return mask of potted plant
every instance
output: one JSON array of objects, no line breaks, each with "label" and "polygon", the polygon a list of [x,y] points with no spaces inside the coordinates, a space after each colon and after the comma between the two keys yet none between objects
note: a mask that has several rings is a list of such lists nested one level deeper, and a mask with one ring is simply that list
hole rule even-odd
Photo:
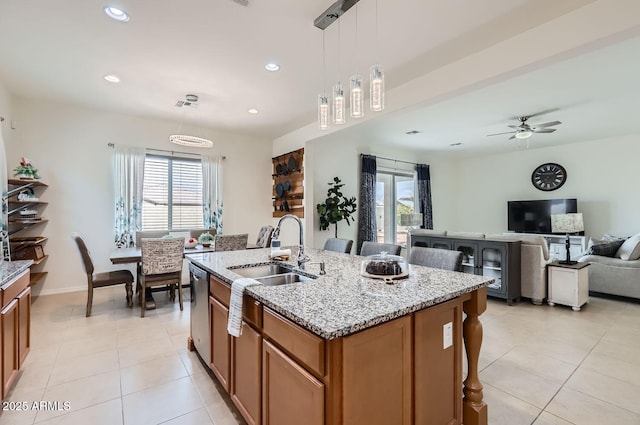
[{"label": "potted plant", "polygon": [[344,185],[338,177],[334,177],[333,182],[330,182],[326,200],[322,203],[317,205],[317,211],[320,217],[320,230],[328,230],[331,224],[335,224],[334,234],[337,239],[337,226],[338,222],[345,220],[348,226],[351,220],[353,220],[351,216],[356,212],[356,197],[346,198],[340,190]]},{"label": "potted plant", "polygon": [[21,160],[20,165],[14,169],[14,175],[22,179],[39,179],[38,170],[35,168],[30,160],[22,156]]},{"label": "potted plant", "polygon": [[203,247],[209,247],[211,244],[215,239],[213,235],[208,232],[204,233],[203,233],[199,236],[198,241]]}]

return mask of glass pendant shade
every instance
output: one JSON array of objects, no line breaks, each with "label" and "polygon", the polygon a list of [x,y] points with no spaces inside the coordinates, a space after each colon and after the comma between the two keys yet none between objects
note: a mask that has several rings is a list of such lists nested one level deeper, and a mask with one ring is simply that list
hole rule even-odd
[{"label": "glass pendant shade", "polygon": [[333,124],[344,124],[346,119],[345,114],[345,104],[344,91],[341,82],[338,82],[333,88]]},{"label": "glass pendant shade", "polygon": [[324,94],[320,94],[318,97],[318,126],[320,130],[328,130],[329,121],[329,106],[328,97]]},{"label": "glass pendant shade", "polygon": [[381,65],[373,65],[370,69],[370,109],[373,111],[380,111],[384,110],[385,96],[385,90],[384,73],[383,69]]},{"label": "glass pendant shade", "polygon": [[360,75],[353,75],[350,80],[350,104],[351,108],[350,110],[350,114],[352,118],[360,118],[364,116],[364,102],[362,78]]}]

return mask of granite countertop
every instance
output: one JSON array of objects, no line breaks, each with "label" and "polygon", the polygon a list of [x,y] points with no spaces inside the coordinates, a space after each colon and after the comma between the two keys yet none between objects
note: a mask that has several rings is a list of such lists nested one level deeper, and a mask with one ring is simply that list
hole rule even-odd
[{"label": "granite countertop", "polygon": [[2,261],[0,268],[0,287],[2,287],[25,270],[29,268],[33,262],[33,260],[16,260],[14,261]]},{"label": "granite countertop", "polygon": [[[390,286],[380,279],[366,278],[360,275],[360,262],[363,257],[307,248],[306,252],[311,258],[311,262],[324,261],[326,274],[318,277],[319,265],[307,263],[304,274],[317,276],[315,280],[275,286],[251,286],[246,288],[246,293],[272,309],[319,336],[326,339],[338,338],[451,299],[485,286],[493,282],[493,278],[410,265],[409,277]],[[227,268],[263,264],[271,262],[268,257],[269,249],[254,249],[241,251],[233,251],[187,255],[188,259],[229,284],[242,276]],[[286,264],[296,266],[295,255]]]}]

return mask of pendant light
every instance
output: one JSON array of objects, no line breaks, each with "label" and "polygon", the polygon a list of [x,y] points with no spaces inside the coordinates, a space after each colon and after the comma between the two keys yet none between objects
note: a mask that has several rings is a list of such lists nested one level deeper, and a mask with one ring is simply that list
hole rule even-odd
[{"label": "pendant light", "polygon": [[323,30],[322,41],[323,62],[322,77],[322,93],[318,97],[318,128],[321,130],[327,130],[329,123],[329,104],[325,89],[325,34]]},{"label": "pendant light", "polygon": [[[202,137],[180,134],[181,124],[179,124],[177,134],[169,135],[169,141],[172,143],[184,146],[205,148],[209,148],[213,147],[213,142],[210,140]],[[180,107],[185,108],[192,107],[190,108],[195,108],[199,99],[197,95],[187,94],[185,97],[186,101],[179,101]]]},{"label": "pendant light", "polygon": [[[384,110],[385,100],[385,90],[384,71],[382,66],[378,64],[370,67],[370,110],[378,112]],[[375,1],[375,17],[376,21],[375,25],[376,31],[376,54],[377,56],[379,51],[378,38],[378,0]]]},{"label": "pendant light", "polygon": [[353,118],[360,118],[364,116],[364,102],[362,88],[363,87],[361,74],[360,76],[358,73],[358,7],[356,4],[355,17],[355,35],[356,47],[355,51],[356,69],[355,75],[352,75],[350,79],[350,116]]},{"label": "pendant light", "polygon": [[[333,86],[333,96],[332,100],[333,106],[333,123],[337,125],[343,124],[346,122],[345,109],[345,103],[344,90],[341,82],[338,78],[338,82]],[[341,57],[340,34],[340,23],[338,20],[338,75],[340,72]]]}]

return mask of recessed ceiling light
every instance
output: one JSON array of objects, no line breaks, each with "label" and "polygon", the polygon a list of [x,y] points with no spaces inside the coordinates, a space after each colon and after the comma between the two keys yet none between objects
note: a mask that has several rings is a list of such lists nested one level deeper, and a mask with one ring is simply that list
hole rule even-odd
[{"label": "recessed ceiling light", "polygon": [[258,114],[259,112],[259,110],[255,108],[251,108],[246,111],[250,114]]},{"label": "recessed ceiling light", "polygon": [[105,75],[104,78],[105,80],[111,83],[118,83],[120,82],[120,78],[118,76],[111,74],[107,74],[109,75]]},{"label": "recessed ceiling light", "polygon": [[268,63],[265,65],[265,69],[272,72],[278,71],[280,68],[280,66],[278,64],[274,63]]},{"label": "recessed ceiling light", "polygon": [[413,131],[408,131],[404,134],[411,135],[415,135],[421,133],[421,131],[415,130],[411,130]]},{"label": "recessed ceiling light", "polygon": [[120,22],[128,22],[130,19],[129,15],[124,11],[123,10],[113,6],[105,6],[104,8],[104,12],[111,18]]}]

